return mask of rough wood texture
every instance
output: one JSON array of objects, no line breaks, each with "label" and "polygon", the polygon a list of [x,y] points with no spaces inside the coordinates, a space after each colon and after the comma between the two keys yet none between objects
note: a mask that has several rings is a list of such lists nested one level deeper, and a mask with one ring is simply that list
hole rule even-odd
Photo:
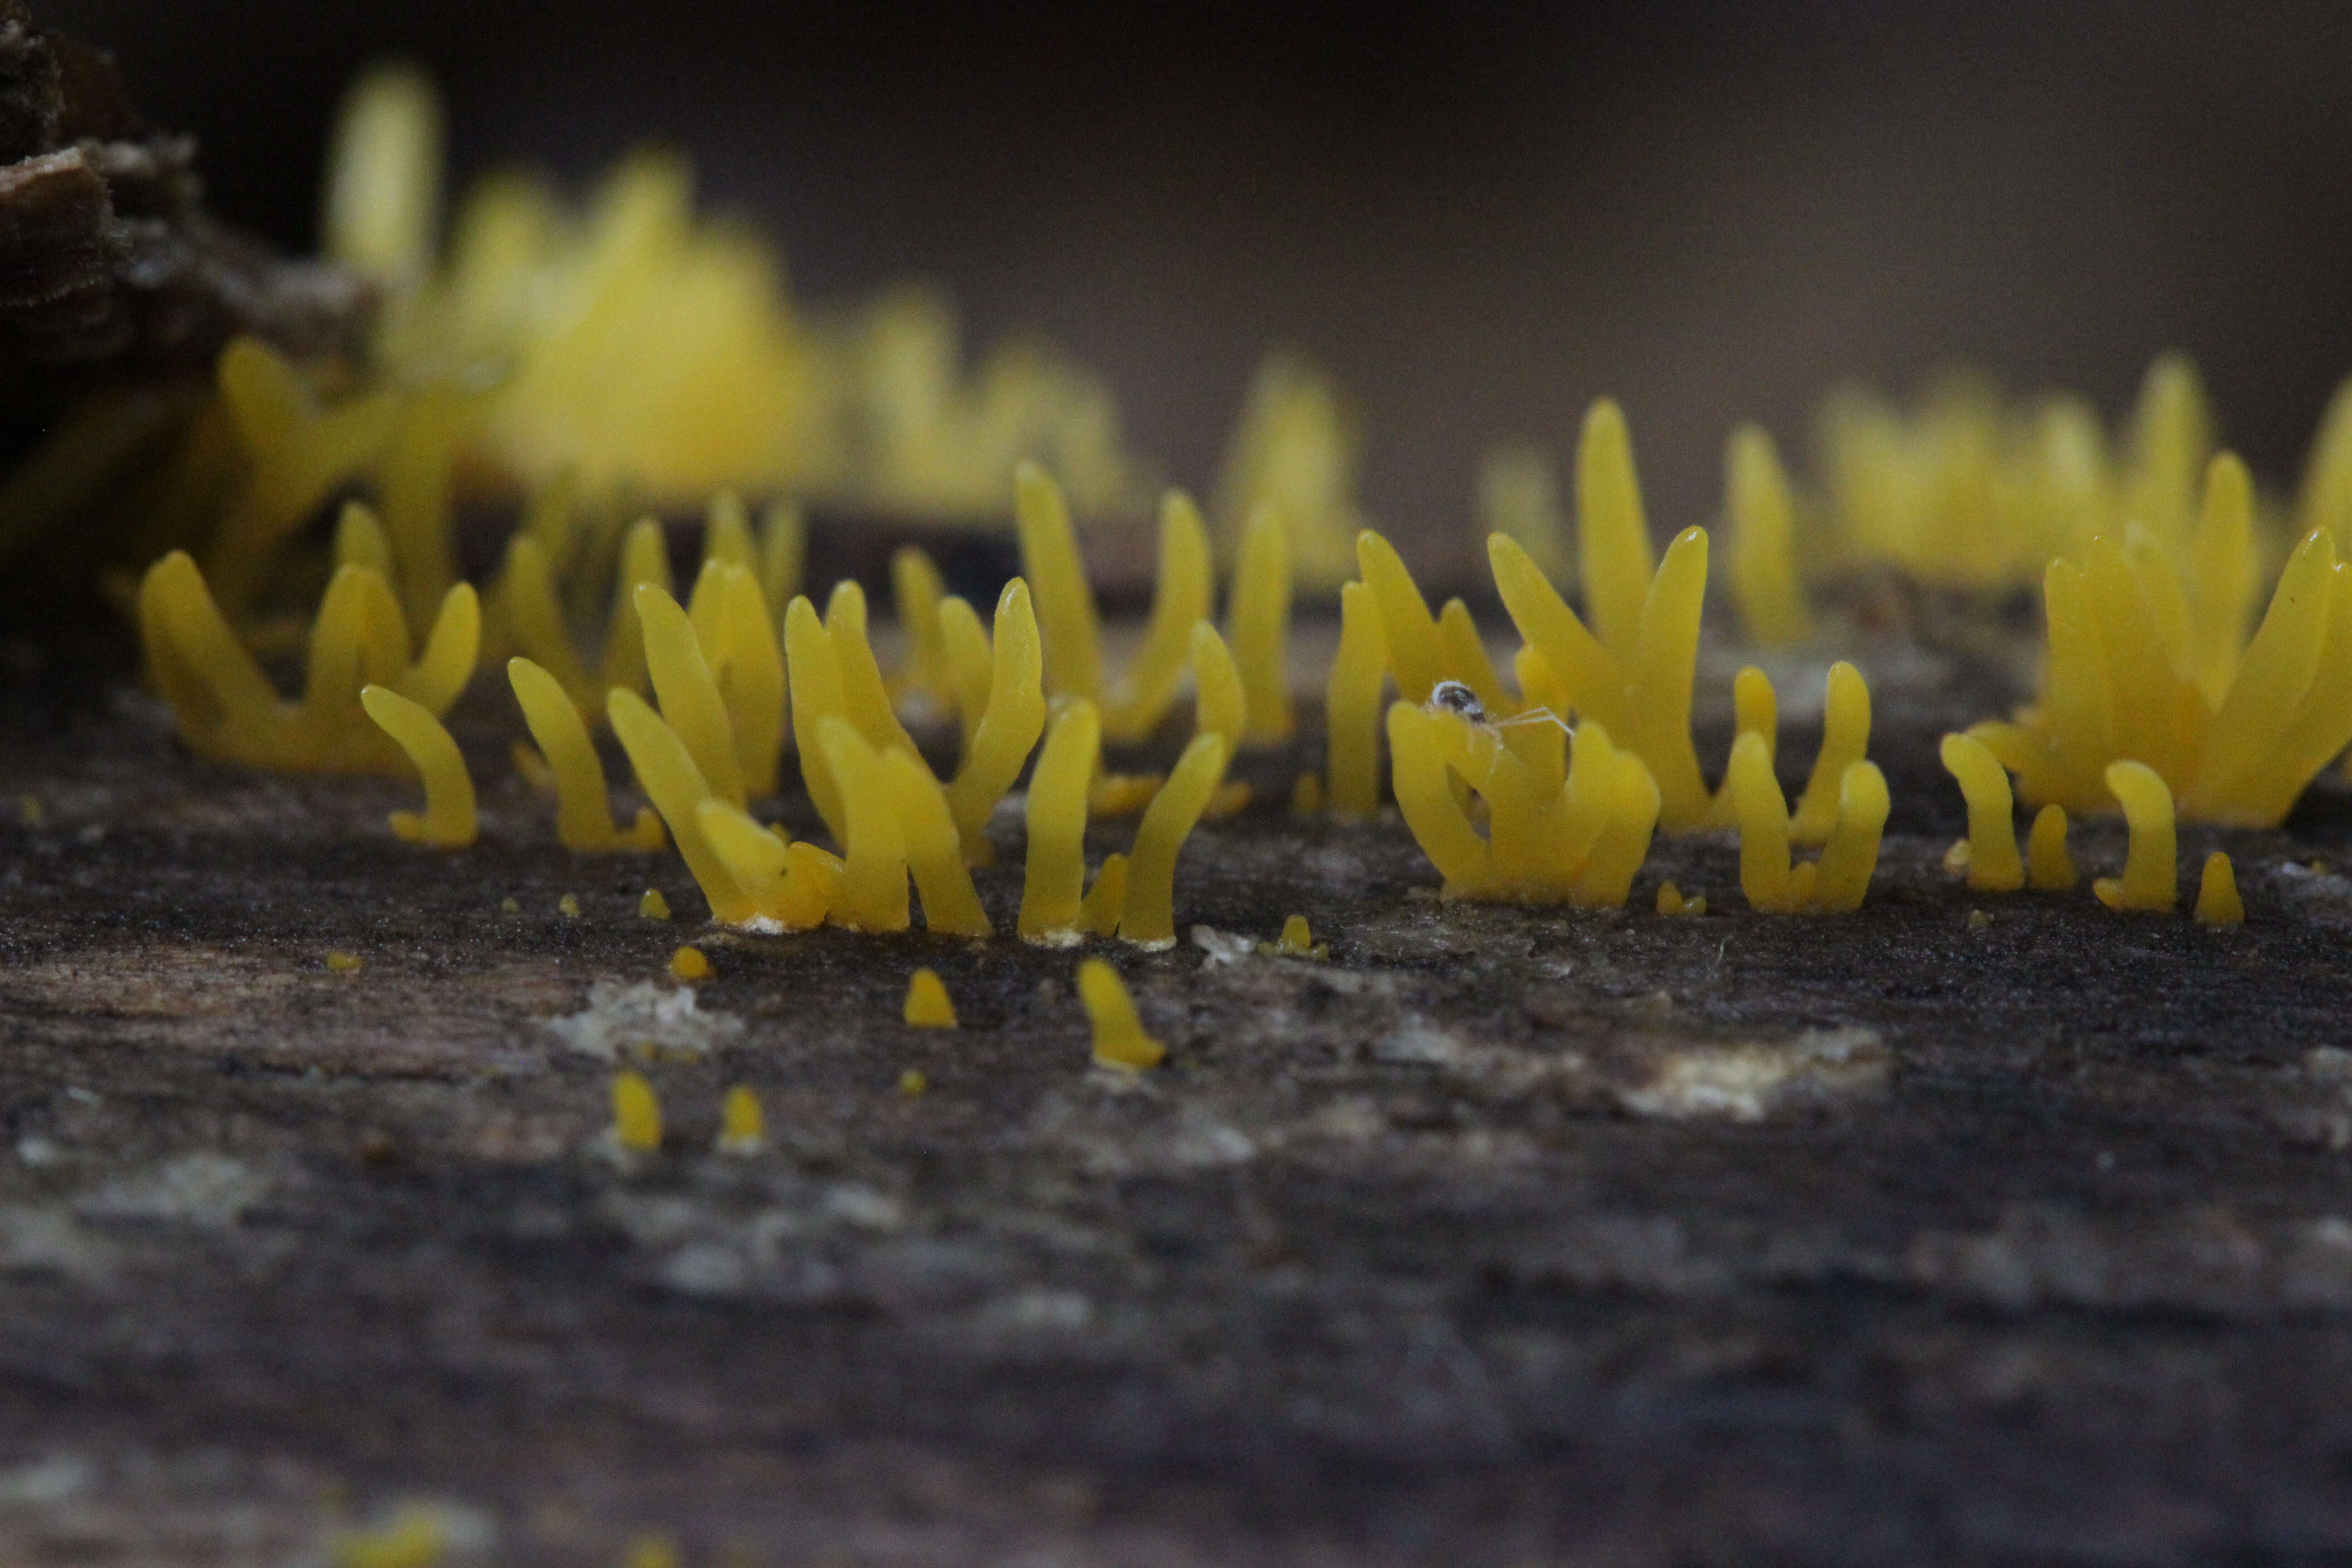
[{"label": "rough wood texture", "polygon": [[[2341,1054],[2352,880],[2313,865],[2348,836],[2333,784],[2284,835],[2184,833],[2184,887],[2209,841],[2235,852],[2251,921],[2237,932],[2108,914],[2090,896],[1973,898],[1937,865],[1962,818],[1934,741],[1999,698],[1986,681],[1910,653],[1873,662],[1896,819],[1868,908],[1851,919],[1747,914],[1725,840],[1664,844],[1622,914],[1444,906],[1402,826],[1297,826],[1277,805],[1205,828],[1184,857],[1179,919],[1263,941],[1297,911],[1333,945],[1329,962],[1113,950],[1171,1063],[1139,1081],[1089,1069],[1071,953],[929,939],[715,936],[675,858],[569,861],[502,759],[506,720],[484,699],[467,734],[487,805],[484,844],[463,856],[418,852],[383,828],[399,785],[245,776],[186,761],[144,698],[36,683],[8,707],[0,783],[42,813],[0,828],[0,1551],[7,1563],[314,1563],[340,1532],[404,1497],[446,1507],[454,1562],[617,1563],[635,1531],[666,1531],[691,1563],[1539,1563],[2320,1561],[2352,1552],[2352,1058]],[[659,1156],[623,1162],[604,1148],[608,1068],[550,1030],[601,981],[656,981],[685,940],[712,955],[710,1055],[652,1064],[670,1131]],[[739,1081],[766,1100],[771,1147],[749,1160],[711,1152],[722,1090]],[[898,1006],[918,963],[944,975],[965,1027],[908,1030]],[[1702,920],[1645,912],[1661,875],[1710,895]],[[1018,899],[1017,855],[980,884],[1003,927]],[[2120,859],[2118,829],[2077,832],[2085,872]],[[1796,718],[1781,751],[1792,774],[1813,744]],[[678,919],[640,920],[645,888],[663,889]]]}]

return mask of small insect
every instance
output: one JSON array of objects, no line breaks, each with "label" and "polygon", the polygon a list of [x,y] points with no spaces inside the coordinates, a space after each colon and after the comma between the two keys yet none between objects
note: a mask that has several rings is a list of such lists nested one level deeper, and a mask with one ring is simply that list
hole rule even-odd
[{"label": "small insect", "polygon": [[1533,724],[1549,723],[1568,732],[1570,725],[1547,707],[1531,708],[1517,715],[1499,719],[1491,719],[1482,702],[1471,687],[1458,680],[1446,679],[1435,682],[1424,708],[1425,712],[1454,712],[1476,727],[1491,731]]}]

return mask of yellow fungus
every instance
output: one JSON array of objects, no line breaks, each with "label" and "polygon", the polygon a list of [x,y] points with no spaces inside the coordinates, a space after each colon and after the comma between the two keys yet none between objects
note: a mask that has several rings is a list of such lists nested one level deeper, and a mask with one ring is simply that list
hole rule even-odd
[{"label": "yellow fungus", "polygon": [[1296,575],[1309,590],[1327,593],[1348,576],[1353,540],[1365,522],[1351,493],[1360,445],[1357,424],[1328,379],[1291,353],[1270,354],[1254,376],[1219,479],[1216,510],[1229,550],[1259,507],[1271,505],[1286,525]]},{"label": "yellow fungus", "polygon": [[2066,845],[2068,821],[2064,808],[2054,804],[2044,805],[2035,816],[2029,837],[2027,855],[2029,885],[2038,891],[2069,892],[2076,885],[2077,872]]},{"label": "yellow fungus", "polygon": [[702,563],[722,562],[755,571],[756,558],[748,510],[740,492],[730,489],[712,493],[706,506]]},{"label": "yellow fungus", "polygon": [[764,1144],[764,1111],[760,1099],[749,1086],[737,1084],[730,1089],[722,1103],[721,1128],[715,1145],[719,1152],[745,1157],[760,1152]]},{"label": "yellow fungus", "polygon": [[1969,839],[1963,837],[1948,846],[1940,862],[1943,871],[1952,875],[1965,875],[1971,861],[1971,847]]},{"label": "yellow fungus", "polygon": [[1601,399],[1587,413],[1579,445],[1576,480],[1580,575],[1587,594],[1593,630],[1601,645],[1625,665],[1634,665],[1640,658],[1644,607],[1656,569],[1622,410],[1612,400]]},{"label": "yellow fungus", "polygon": [[659,850],[665,841],[659,818],[650,807],[640,807],[632,829],[620,829],[611,815],[603,767],[585,725],[556,678],[530,660],[518,656],[508,662],[509,681],[533,738],[551,774],[558,801],[557,837],[563,847],[576,852]]},{"label": "yellow fungus", "polygon": [[666,899],[659,890],[648,889],[642,897],[638,908],[638,913],[641,919],[666,921],[671,918],[671,910]]},{"label": "yellow fungus", "polygon": [[1228,756],[1236,748],[1247,724],[1244,682],[1224,641],[1206,620],[1195,624],[1192,635],[1192,663],[1198,689],[1195,725],[1195,734],[1215,734],[1224,742]]},{"label": "yellow fungus", "polygon": [[341,973],[356,973],[363,967],[363,961],[357,956],[346,952],[337,950],[327,952],[325,959],[326,967],[331,972]]},{"label": "yellow fungus", "polygon": [[667,543],[660,522],[650,516],[632,524],[624,537],[597,683],[604,690],[619,686],[642,694],[646,689],[647,671],[645,644],[635,598],[639,588],[651,585],[668,595],[674,585]]},{"label": "yellow fungus", "polygon": [[1129,857],[1114,852],[1106,857],[1084,899],[1079,920],[1086,934],[1107,939],[1117,934],[1126,899],[1129,881]]},{"label": "yellow fungus", "polygon": [[740,924],[755,916],[755,907],[706,837],[698,808],[712,795],[688,752],[675,731],[635,692],[617,687],[607,697],[607,718],[631,762],[642,789],[654,805],[709,905],[714,919],[727,924]]},{"label": "yellow fungus", "polygon": [[520,910],[520,900],[510,895],[501,900],[499,907],[502,912],[510,914],[519,913]]},{"label": "yellow fungus", "polygon": [[1094,704],[1078,699],[1056,716],[1032,776],[1025,806],[1027,842],[1024,888],[1016,931],[1024,941],[1049,945],[1074,945],[1086,924],[1081,909],[1085,892],[1084,837],[1087,816],[1087,788],[1099,748],[1099,722]]},{"label": "yellow fungus", "polygon": [[1097,818],[1110,819],[1134,815],[1144,810],[1162,787],[1166,776],[1157,773],[1136,774],[1106,773],[1097,775],[1089,786],[1087,800],[1088,814]]},{"label": "yellow fungus", "polygon": [[1087,958],[1079,967],[1077,982],[1081,1000],[1089,1019],[1093,1037],[1092,1057],[1096,1065],[1129,1070],[1143,1070],[1159,1066],[1165,1059],[1166,1046],[1145,1031],[1130,997],[1116,970],[1105,961]]},{"label": "yellow fungus", "polygon": [[745,793],[750,797],[764,796],[775,791],[785,729],[786,673],[779,639],[762,593],[751,570],[730,560],[706,561],[686,615],[726,713]]},{"label": "yellow fungus", "polygon": [[669,969],[674,977],[683,982],[692,983],[708,979],[712,973],[712,967],[707,956],[698,948],[687,945],[678,947],[671,958]]},{"label": "yellow fungus", "polygon": [[1270,505],[1261,505],[1254,510],[1244,531],[1228,613],[1227,637],[1246,702],[1246,720],[1237,742],[1261,746],[1286,740],[1295,729],[1288,688],[1288,625],[1292,600],[1287,534],[1282,520]]},{"label": "yellow fungus", "polygon": [[1791,815],[1791,840],[1799,846],[1824,844],[1837,819],[1845,771],[1865,756],[1872,722],[1871,700],[1867,684],[1853,665],[1843,659],[1832,665],[1826,681],[1822,742],[1806,785]]},{"label": "yellow fungus", "polygon": [[502,641],[547,672],[556,682],[584,721],[601,718],[600,691],[587,673],[566,629],[544,549],[538,541],[520,531],[511,541],[492,597]]},{"label": "yellow fungus", "polygon": [[688,615],[666,591],[652,584],[638,587],[634,598],[645,641],[646,666],[663,720],[676,732],[713,795],[740,807],[747,798],[731,720]]},{"label": "yellow fungus", "polygon": [[479,605],[473,588],[460,584],[446,594],[423,652],[411,663],[408,625],[385,579],[363,565],[344,564],[331,578],[312,626],[302,698],[284,702],[229,626],[190,556],[174,551],[151,567],[139,587],[138,616],[151,677],[172,708],[181,740],[203,756],[281,771],[362,771],[404,773],[412,770],[401,748],[370,719],[359,696],[362,686],[381,685],[418,704],[436,719],[453,704],[474,668],[480,630]]},{"label": "yellow fungus", "polygon": [[431,710],[387,688],[370,684],[360,694],[367,713],[407,752],[423,779],[426,798],[423,814],[396,810],[389,818],[394,833],[404,839],[438,847],[467,847],[476,840],[478,826],[474,787],[454,741]]},{"label": "yellow fungus", "polygon": [[676,1545],[664,1535],[646,1533],[632,1539],[624,1561],[624,1568],[681,1568],[681,1556]]},{"label": "yellow fungus", "polygon": [[2178,896],[2175,819],[2172,797],[2160,775],[2146,764],[2126,761],[2112,763],[2105,772],[2108,789],[2122,805],[2128,827],[2128,849],[2121,879],[2096,879],[2093,889],[2101,901],[2113,910],[2163,911],[2174,909]]},{"label": "yellow fungus", "polygon": [[958,1026],[958,1018],[951,1000],[940,976],[929,967],[916,969],[910,978],[902,1010],[905,1023],[916,1027],[953,1029]]},{"label": "yellow fungus", "polygon": [[1326,705],[1328,794],[1333,814],[1344,819],[1363,819],[1378,812],[1381,795],[1379,773],[1381,701],[1388,661],[1381,619],[1370,589],[1361,583],[1350,583],[1341,588],[1339,647],[1328,682]]},{"label": "yellow fungus", "polygon": [[1663,916],[1684,916],[1694,917],[1705,915],[1707,901],[1703,894],[1685,897],[1673,880],[1667,880],[1659,887],[1654,902],[1655,912]]},{"label": "yellow fungus", "polygon": [[1990,913],[1980,909],[1971,909],[1966,918],[1967,927],[1972,931],[1980,931],[1989,928],[1992,921],[1992,918]]},{"label": "yellow fungus", "polygon": [[1305,956],[1312,951],[1314,944],[1309,924],[1303,915],[1294,914],[1286,918],[1276,943],[1276,950],[1286,956]]},{"label": "yellow fungus", "polygon": [[1480,461],[1477,491],[1481,535],[1501,532],[1512,538],[1550,579],[1563,584],[1572,581],[1575,563],[1569,545],[1569,531],[1551,460],[1539,451],[1528,447],[1501,446],[1488,449]]},{"label": "yellow fungus", "polygon": [[2025,885],[2025,872],[2018,852],[2013,820],[2013,802],[2008,777],[1996,758],[1982,743],[1964,734],[1947,734],[1940,742],[1943,765],[1958,780],[1966,800],[1969,817],[1968,887],[1977,891],[2012,891]]},{"label": "yellow fungus", "polygon": [[893,553],[890,563],[895,614],[907,642],[908,664],[904,681],[908,689],[943,706],[955,700],[957,693],[940,616],[946,588],[938,568],[927,553],[916,546],[903,546]]},{"label": "yellow fungus", "polygon": [[1799,579],[1794,550],[1793,507],[1786,477],[1769,437],[1754,425],[1743,425],[1731,435],[1727,456],[1727,511],[1732,530],[1727,574],[1744,628],[1751,641],[1767,646],[1788,646],[1804,641],[1812,635],[1811,620]]},{"label": "yellow fungus", "polygon": [[1848,763],[1839,780],[1838,815],[1818,861],[1790,864],[1790,817],[1761,736],[1751,731],[1735,741],[1728,775],[1738,816],[1741,887],[1751,908],[1762,912],[1848,912],[1861,908],[1874,872],[1891,802],[1882,772],[1865,760]]},{"label": "yellow fungus", "polygon": [[1290,810],[1293,817],[1310,818],[1322,814],[1325,805],[1321,776],[1311,771],[1300,773],[1295,777],[1290,797]]},{"label": "yellow fungus", "polygon": [[969,749],[984,717],[993,674],[992,648],[988,632],[971,605],[960,595],[949,595],[940,602],[939,613],[940,638],[947,658],[962,745]]},{"label": "yellow fungus", "polygon": [[800,591],[806,552],[806,528],[804,515],[796,502],[778,499],[762,510],[758,541],[757,567],[761,588],[772,622],[781,619],[788,604]]},{"label": "yellow fungus", "polygon": [[1787,911],[1800,903],[1792,889],[1787,808],[1761,737],[1751,732],[1739,735],[1735,742],[1726,784],[1732,792],[1738,820],[1741,888],[1751,909],[1765,911]]},{"label": "yellow fungus", "polygon": [[412,293],[425,281],[436,243],[440,216],[443,123],[440,101],[430,77],[414,66],[395,63],[374,67],[352,83],[339,110],[329,163],[321,238],[327,254],[397,298]]},{"label": "yellow fungus", "polygon": [[1171,489],[1162,499],[1153,602],[1142,645],[1129,663],[1101,715],[1102,731],[1114,741],[1137,742],[1148,735],[1164,717],[1191,660],[1192,626],[1211,615],[1213,583],[1209,542],[1196,506],[1184,492]]},{"label": "yellow fungus", "polygon": [[445,1559],[450,1543],[441,1511],[425,1506],[401,1508],[385,1524],[343,1535],[333,1547],[336,1568],[435,1568]]},{"label": "yellow fungus", "polygon": [[560,897],[558,903],[558,912],[563,917],[569,919],[579,919],[582,914],[582,907],[575,894],[567,892]]},{"label": "yellow fungus", "polygon": [[1035,609],[1044,644],[1045,686],[1050,695],[1100,700],[1101,668],[1097,610],[1062,489],[1036,464],[1024,461],[1015,472],[1016,510],[1023,573],[1036,598]]},{"label": "yellow fungus", "polygon": [[394,568],[390,547],[375,512],[362,501],[346,501],[339,516],[333,548],[333,560],[336,566],[353,565],[363,567],[390,581]]},{"label": "yellow fungus", "polygon": [[927,1076],[919,1069],[903,1069],[897,1081],[897,1090],[904,1098],[919,1098],[927,1093],[929,1086]]},{"label": "yellow fungus", "polygon": [[697,820],[706,844],[727,878],[727,888],[746,900],[745,913],[732,923],[751,929],[792,931],[812,930],[824,921],[838,897],[843,867],[841,860],[810,844],[786,841],[780,830],[768,830],[740,810],[715,798],[705,798],[697,806]]},{"label": "yellow fungus", "polygon": [[946,786],[946,801],[958,830],[965,860],[974,866],[993,865],[994,852],[985,830],[997,805],[1017,779],[1045,727],[1046,709],[1042,685],[1041,637],[1025,582],[1015,577],[1003,588],[996,610],[988,700],[954,780]]},{"label": "yellow fungus", "polygon": [[1128,863],[1126,893],[1119,919],[1118,934],[1126,941],[1152,950],[1174,945],[1173,881],[1179,852],[1221,782],[1228,754],[1225,741],[1216,733],[1196,734],[1146,810]]},{"label": "yellow fungus", "polygon": [[817,737],[823,718],[845,716],[846,710],[838,660],[835,656],[831,636],[807,597],[794,597],[786,610],[784,637],[789,677],[791,710],[805,785],[813,804],[837,844],[845,840],[846,828],[840,789],[821,753]]},{"label": "yellow fungus", "polygon": [[2226,853],[2216,851],[2209,854],[2203,865],[2193,916],[2198,923],[2216,927],[2242,925],[2245,920],[2244,908],[2236,885],[2231,861]]},{"label": "yellow fungus", "polygon": [[1812,908],[1830,912],[1849,912],[1859,910],[1866,896],[1881,847],[1885,824],[1891,808],[1890,795],[1882,771],[1866,760],[1849,763],[1841,780],[1838,818],[1818,861],[1810,896]]},{"label": "yellow fungus", "polygon": [[1360,576],[1377,616],[1387,668],[1405,700],[1417,704],[1428,701],[1435,685],[1449,676],[1438,626],[1408,569],[1387,541],[1369,529],[1358,538]]},{"label": "yellow fungus", "polygon": [[882,758],[847,720],[829,715],[819,721],[818,745],[811,752],[820,757],[840,786],[846,826],[843,839],[844,879],[832,920],[851,929],[884,932],[905,931],[910,921],[907,870],[908,848],[904,824],[892,798],[891,780],[882,767]]},{"label": "yellow fungus", "polygon": [[659,1150],[662,1139],[661,1111],[654,1089],[643,1074],[631,1068],[616,1074],[610,1082],[614,1136],[623,1149],[646,1154]]},{"label": "yellow fungus", "polygon": [[935,932],[982,937],[992,934],[992,926],[978,898],[967,865],[964,845],[945,791],[919,757],[908,750],[880,753],[881,771],[905,836],[908,868],[920,896],[926,928]]},{"label": "yellow fungus", "polygon": [[[1759,668],[1749,665],[1738,671],[1734,684],[1735,737],[1754,731],[1764,740],[1768,761],[1777,756],[1778,723],[1777,695],[1768,676]],[[1717,826],[1735,826],[1738,821],[1736,805],[1727,775],[1714,796],[1711,821]]]},{"label": "yellow fungus", "polygon": [[824,625],[835,668],[839,674],[843,713],[875,749],[916,752],[914,743],[895,712],[869,639],[866,601],[862,587],[852,579],[837,583],[828,598]]}]

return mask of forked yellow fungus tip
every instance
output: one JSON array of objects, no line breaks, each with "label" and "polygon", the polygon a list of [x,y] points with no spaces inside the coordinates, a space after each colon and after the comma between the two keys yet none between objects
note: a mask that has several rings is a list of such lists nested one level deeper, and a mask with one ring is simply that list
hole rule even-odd
[{"label": "forked yellow fungus tip", "polygon": [[1145,1032],[1129,994],[1115,969],[1104,960],[1087,959],[1081,963],[1077,977],[1080,997],[1090,1022],[1093,1041],[1092,1058],[1097,1065],[1129,1070],[1147,1069],[1160,1065],[1167,1052],[1163,1043]]},{"label": "forked yellow fungus tip", "polygon": [[683,945],[677,949],[669,963],[669,970],[673,976],[682,982],[692,983],[707,979],[712,974],[712,967],[707,956],[698,947]]},{"label": "forked yellow fungus tip", "polygon": [[904,1021],[910,1026],[930,1028],[954,1028],[958,1026],[958,1018],[951,1000],[940,976],[931,969],[925,967],[916,970],[911,975],[902,1009]]},{"label": "forked yellow fungus tip", "polygon": [[2245,911],[2237,887],[2231,861],[2226,853],[2216,851],[2210,854],[2204,863],[2193,914],[2198,924],[2220,927],[2236,926],[2244,923]]},{"label": "forked yellow fungus tip", "polygon": [[642,1073],[631,1068],[616,1074],[611,1083],[614,1133],[622,1149],[646,1154],[659,1150],[662,1139],[661,1111],[653,1088]]}]

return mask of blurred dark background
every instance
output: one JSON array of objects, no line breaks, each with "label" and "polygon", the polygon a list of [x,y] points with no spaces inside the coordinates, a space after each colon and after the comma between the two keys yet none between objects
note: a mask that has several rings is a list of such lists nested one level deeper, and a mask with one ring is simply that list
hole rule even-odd
[{"label": "blurred dark background", "polygon": [[1367,422],[1366,502],[1383,522],[1454,531],[1468,522],[1476,454],[1496,437],[1538,439],[1565,458],[1587,400],[1607,391],[1626,402],[1660,525],[1705,521],[1717,508],[1723,437],[1745,416],[1800,442],[1819,394],[1847,376],[1908,392],[1937,366],[1965,360],[2020,388],[2075,387],[2116,412],[2157,350],[2184,346],[2206,371],[2230,439],[2274,481],[2291,480],[2326,395],[2352,363],[2352,160],[2343,62],[2352,58],[2352,5],[1748,4],[884,7],[750,0],[658,6],[606,0],[35,0],[38,17],[115,51],[152,114],[200,133],[215,207],[289,247],[311,244],[320,152],[336,96],[357,67],[392,50],[420,58],[445,83],[459,174],[523,159],[582,180],[648,135],[689,147],[712,202],[753,212],[782,239],[802,292],[848,300],[909,274],[947,285],[977,338],[1035,328],[1111,380],[1136,444],[1181,482],[1206,486],[1251,368],[1269,343],[1301,347],[1351,391]]}]

